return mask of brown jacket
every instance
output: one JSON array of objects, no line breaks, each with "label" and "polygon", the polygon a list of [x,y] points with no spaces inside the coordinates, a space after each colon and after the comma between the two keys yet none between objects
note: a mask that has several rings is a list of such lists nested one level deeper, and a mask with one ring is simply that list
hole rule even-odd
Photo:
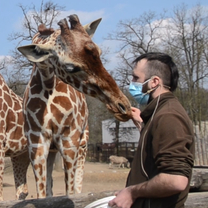
[{"label": "brown jacket", "polygon": [[[188,177],[190,183],[192,169],[194,161],[194,136],[192,124],[185,110],[171,92],[161,94],[158,106],[152,120],[153,112],[156,106],[158,97],[151,101],[141,114],[143,120],[145,125],[141,133],[138,148],[132,163],[132,167],[127,180],[127,186],[128,186],[144,182],[152,178],[159,173],[165,173],[178,175],[182,175]],[[184,192],[182,192],[169,197],[145,199],[138,198],[133,205],[132,208],[179,208],[184,207],[184,203],[186,200],[189,190],[189,184]],[[142,145],[144,145],[142,150]]]}]

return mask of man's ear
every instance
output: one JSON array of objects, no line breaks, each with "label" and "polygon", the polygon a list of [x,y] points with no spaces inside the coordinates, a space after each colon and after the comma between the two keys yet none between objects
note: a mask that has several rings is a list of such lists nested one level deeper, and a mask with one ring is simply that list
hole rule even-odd
[{"label": "man's ear", "polygon": [[162,82],[161,78],[160,78],[157,76],[152,76],[151,79],[152,88],[154,88],[162,84],[161,82]]}]

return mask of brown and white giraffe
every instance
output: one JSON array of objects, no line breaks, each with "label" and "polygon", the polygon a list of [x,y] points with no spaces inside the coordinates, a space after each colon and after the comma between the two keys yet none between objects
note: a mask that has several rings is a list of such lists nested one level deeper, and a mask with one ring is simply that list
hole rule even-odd
[{"label": "brown and white giraffe", "polygon": [[[72,194],[76,191],[76,192],[80,193],[82,188],[83,170],[87,148],[87,143],[89,135],[88,128],[88,110],[85,98],[85,96],[70,86],[64,83],[56,77],[53,70],[50,66],[44,70],[34,65],[30,80],[25,92],[24,99],[25,129],[25,134],[28,139],[30,156],[36,180],[37,180],[37,188],[38,198],[42,198],[46,196],[52,196],[52,172],[55,155],[51,149],[55,149],[59,150],[63,158],[65,174],[66,192],[67,195]],[[39,28],[39,35],[33,38],[33,42],[44,43],[53,31],[52,29],[47,30],[42,24]],[[100,21],[99,19],[85,27],[90,31],[95,30]],[[91,30],[87,28],[91,26]]]},{"label": "brown and white giraffe", "polygon": [[3,181],[4,165],[4,161],[5,157],[10,157],[12,162],[13,168],[14,176],[16,191],[16,199],[25,199],[28,194],[26,179],[27,168],[28,168],[30,162],[28,154],[27,144],[27,140],[24,134],[23,121],[24,123],[22,108],[22,98],[16,95],[7,85],[5,81],[0,74],[0,200],[3,200]]},{"label": "brown and white giraffe", "polygon": [[[77,132],[83,131],[83,119],[86,114],[83,109],[83,114],[79,115],[79,119],[76,120],[77,126],[73,125],[69,122],[62,121],[69,115],[65,116],[66,109],[71,109],[71,112],[79,110],[75,104],[76,110],[70,108],[66,102],[67,99],[62,100],[62,94],[66,95],[64,89],[56,90],[54,74],[65,82],[71,85],[76,89],[86,94],[97,98],[104,102],[109,110],[113,113],[116,118],[122,121],[127,121],[131,116],[131,107],[128,99],[124,96],[111,76],[107,72],[102,64],[98,47],[92,42],[91,38],[97,26],[97,23],[90,24],[83,28],[76,15],[71,15],[69,18],[71,25],[71,30],[65,19],[58,22],[62,30],[53,30],[42,27],[40,32],[34,36],[32,45],[24,46],[18,48],[28,59],[36,64],[35,70],[33,72],[29,86],[24,97],[25,123],[25,133],[29,141],[29,150],[30,158],[34,168],[34,172],[36,177],[38,197],[46,197],[45,188],[46,182],[46,160],[49,148],[52,143],[56,145],[64,159],[64,165],[66,173],[65,177],[67,194],[71,194],[73,190],[72,186],[74,183],[74,177],[78,175],[75,171],[77,162],[77,156],[81,154],[79,152],[83,151],[80,143],[84,143],[85,153],[86,147],[86,140],[79,139],[77,134],[75,139],[69,138],[63,132],[57,130],[59,126],[69,125],[67,131],[72,137]],[[67,95],[74,97],[73,93]],[[77,96],[73,99],[77,100]],[[56,113],[52,113],[54,109]]]},{"label": "brown and white giraffe", "polygon": [[[53,72],[49,68],[43,71],[34,66],[30,81],[26,89],[24,97],[25,130],[25,134],[28,139],[28,144],[31,161],[37,183],[37,187],[38,199],[47,196],[52,196],[52,173],[55,156],[57,150],[61,153],[64,163],[66,190],[66,195],[72,194],[76,191],[80,194],[82,186],[83,171],[89,134],[88,129],[88,109],[84,95],[55,77]],[[47,184],[46,181],[46,171],[47,173]]]}]

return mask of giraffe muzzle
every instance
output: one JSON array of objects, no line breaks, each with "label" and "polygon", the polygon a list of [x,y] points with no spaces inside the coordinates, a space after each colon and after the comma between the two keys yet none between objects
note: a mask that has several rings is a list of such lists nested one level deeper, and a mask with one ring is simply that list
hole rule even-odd
[{"label": "giraffe muzzle", "polygon": [[126,109],[124,105],[120,103],[118,103],[118,107],[119,111],[123,114],[126,114],[127,113]]}]

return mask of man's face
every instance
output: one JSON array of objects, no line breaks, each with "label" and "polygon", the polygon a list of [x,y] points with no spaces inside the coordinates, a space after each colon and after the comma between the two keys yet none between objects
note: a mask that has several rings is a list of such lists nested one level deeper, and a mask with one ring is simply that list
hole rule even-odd
[{"label": "man's face", "polygon": [[146,59],[143,59],[139,61],[133,70],[133,75],[132,73],[133,78],[132,81],[134,82],[138,82],[143,83],[145,80],[145,75],[144,71],[145,73],[145,68],[147,61]]},{"label": "man's face", "polygon": [[[145,59],[143,59],[139,61],[133,70],[132,77],[133,75],[132,82],[137,82],[142,83],[146,81],[145,73],[147,60]],[[147,90],[148,86],[148,82],[147,84],[144,84],[143,87],[142,92],[145,93],[148,89]]]}]

